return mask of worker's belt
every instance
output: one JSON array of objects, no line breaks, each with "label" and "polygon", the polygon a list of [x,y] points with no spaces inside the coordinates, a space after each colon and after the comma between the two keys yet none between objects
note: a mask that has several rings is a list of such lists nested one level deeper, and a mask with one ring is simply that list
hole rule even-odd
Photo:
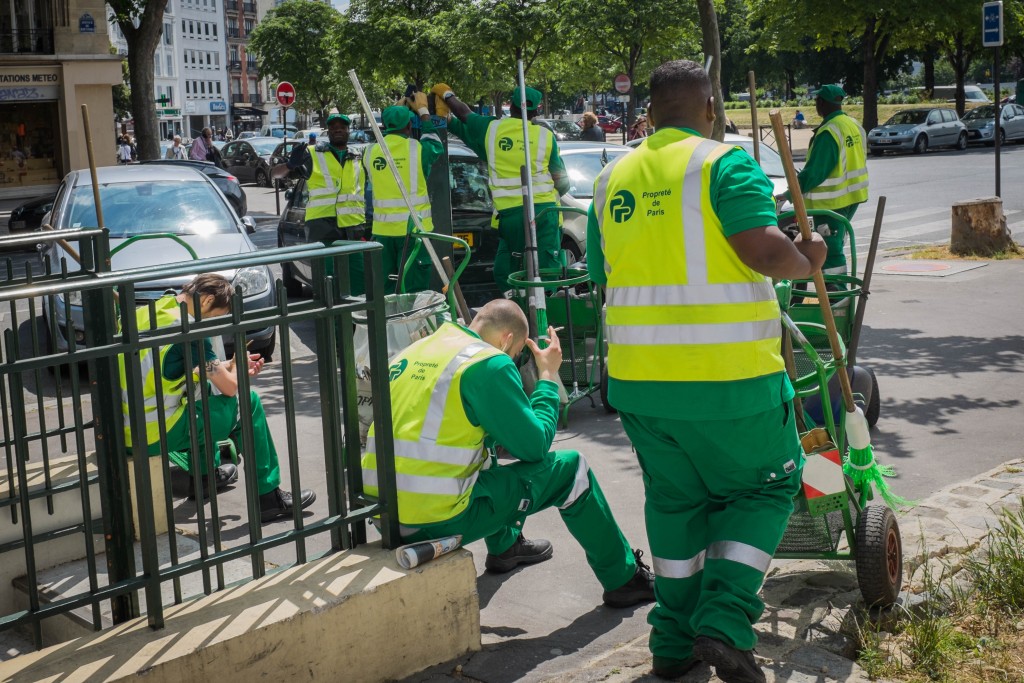
[{"label": "worker's belt", "polygon": [[351,241],[366,241],[369,237],[369,231],[366,226],[362,225],[361,226],[357,226],[338,228],[338,230],[341,235],[341,239]]}]

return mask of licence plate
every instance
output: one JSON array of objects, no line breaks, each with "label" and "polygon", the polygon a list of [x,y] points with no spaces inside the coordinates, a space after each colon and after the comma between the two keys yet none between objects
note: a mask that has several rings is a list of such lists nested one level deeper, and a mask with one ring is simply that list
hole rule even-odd
[{"label": "licence plate", "polygon": [[[454,232],[453,236],[466,242],[470,247],[474,247],[474,234],[469,232]],[[461,245],[456,244],[454,248],[461,248]]]},{"label": "licence plate", "polygon": [[875,144],[893,144],[896,140],[888,139],[878,139]]}]

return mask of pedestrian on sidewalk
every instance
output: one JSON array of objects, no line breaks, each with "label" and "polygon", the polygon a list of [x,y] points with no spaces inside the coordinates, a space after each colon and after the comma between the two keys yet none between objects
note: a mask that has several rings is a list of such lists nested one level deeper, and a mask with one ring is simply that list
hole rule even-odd
[{"label": "pedestrian on sidewalk", "polygon": [[605,142],[606,138],[604,130],[598,125],[599,121],[598,117],[592,112],[584,112],[582,116],[581,123],[582,131],[580,139],[582,141]]},{"label": "pedestrian on sidewalk", "polygon": [[808,278],[824,260],[826,249],[820,237],[792,242],[778,229],[771,182],[751,157],[740,149],[710,139],[716,112],[710,81],[701,64],[680,59],[662,64],[651,74],[649,116],[656,131],[645,144],[609,163],[597,178],[588,224],[588,267],[592,280],[607,287],[608,398],[618,411],[644,474],[646,523],[659,599],[649,617],[654,674],[664,678],[679,677],[703,659],[725,683],[759,683],[766,679],[751,654],[757,640],[753,627],[765,606],[757,595],[793,508],[803,461],[792,405],[794,391],[786,375],[781,352],[779,305],[769,278]]},{"label": "pedestrian on sidewalk", "polygon": [[[550,451],[559,416],[558,386],[562,355],[557,335],[549,328],[550,346],[542,350],[529,338],[525,314],[514,301],[499,299],[484,305],[468,328],[450,322],[396,356],[389,370],[399,521],[404,542],[414,542],[460,534],[464,544],[485,538],[488,552],[484,567],[491,573],[503,573],[552,558],[553,548],[547,540],[526,540],[521,531],[528,516],[555,506],[566,526],[585,551],[587,561],[604,589],[603,602],[611,607],[625,607],[654,600],[653,575],[641,561],[642,550],[633,551],[618,526],[585,456],[575,451]],[[540,376],[531,397],[526,395],[514,360],[528,344]],[[362,471],[367,494],[378,495],[375,427],[371,425]],[[488,454],[484,443],[500,444],[517,462],[499,466]]]}]

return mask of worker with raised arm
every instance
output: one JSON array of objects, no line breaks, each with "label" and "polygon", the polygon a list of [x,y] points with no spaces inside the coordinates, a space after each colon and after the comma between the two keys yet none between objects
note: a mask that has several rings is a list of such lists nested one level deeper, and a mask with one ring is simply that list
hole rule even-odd
[{"label": "worker with raised arm", "polygon": [[[445,151],[431,121],[425,93],[417,92],[404,103],[385,108],[381,115],[385,135],[384,141],[396,165],[401,181],[419,218],[423,230],[429,232],[433,230],[427,180],[434,163]],[[388,165],[379,143],[374,143],[364,150],[363,165],[370,180],[373,211],[372,238],[383,245],[383,266],[389,292],[395,292],[413,248],[409,235],[415,226],[401,189]],[[424,291],[429,286],[432,266],[427,250],[422,247],[405,280],[404,292]],[[421,136],[418,141],[411,136],[413,116],[419,116]]]},{"label": "worker with raised arm", "polygon": [[559,197],[570,190],[571,183],[560,155],[554,134],[547,128],[533,122],[539,111],[543,93],[531,87],[526,88],[526,113],[520,109],[521,93],[518,87],[511,93],[510,116],[499,119],[474,113],[469,106],[459,100],[446,83],[433,86],[439,116],[450,112],[449,131],[464,141],[477,155],[486,160],[500,242],[494,264],[495,280],[502,291],[509,290],[508,275],[522,268],[522,257],[526,246],[523,216],[523,194],[520,170],[525,161],[522,117],[526,117],[530,122],[528,126],[530,151],[533,161],[531,170],[534,198],[539,268],[544,269],[561,267],[561,214],[553,209],[559,205]]},{"label": "worker with raised arm", "polygon": [[[404,541],[413,542],[459,534],[464,544],[485,538],[488,552],[485,565],[489,572],[505,573],[521,565],[539,563],[552,557],[553,549],[548,540],[526,540],[521,531],[528,516],[555,506],[569,531],[583,547],[587,561],[604,589],[603,602],[612,607],[624,607],[653,600],[653,576],[640,559],[642,551],[633,551],[620,530],[587,460],[577,451],[550,451],[559,415],[558,382],[562,356],[557,336],[549,328],[550,346],[542,350],[528,336],[527,318],[516,303],[501,298],[484,305],[468,328],[446,322],[435,333],[412,344],[392,361],[389,371],[399,520]],[[531,397],[525,394],[514,360],[528,344],[540,375]],[[378,494],[375,425],[371,427],[362,466],[366,493]],[[499,466],[491,463],[485,445],[500,444],[517,462]]]},{"label": "worker with raised arm", "polygon": [[593,280],[607,287],[608,401],[616,407],[644,474],[646,523],[655,574],[657,603],[649,616],[654,673],[663,678],[679,677],[703,659],[725,683],[764,682],[752,653],[757,639],[752,627],[764,610],[758,593],[793,508],[793,498],[799,489],[803,459],[792,407],[793,392],[782,360],[780,308],[768,278],[807,278],[821,265],[827,250],[820,236],[792,242],[778,229],[771,182],[748,153],[710,139],[716,112],[710,81],[701,64],[679,59],[661,65],[651,74],[649,116],[657,130],[630,154],[615,158],[598,176],[588,222],[588,269]]}]

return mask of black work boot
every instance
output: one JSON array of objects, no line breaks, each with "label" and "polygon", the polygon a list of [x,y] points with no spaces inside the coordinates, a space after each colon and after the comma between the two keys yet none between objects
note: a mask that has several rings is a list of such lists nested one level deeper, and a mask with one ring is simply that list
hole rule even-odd
[{"label": "black work boot", "polygon": [[520,565],[540,563],[553,557],[553,549],[551,543],[545,540],[539,540],[531,541],[526,539],[520,534],[515,543],[507,550],[499,555],[487,554],[485,562],[485,567],[488,572],[495,573],[507,573]]},{"label": "black work boot", "polygon": [[642,562],[643,550],[637,549],[633,551],[636,562],[636,570],[632,578],[617,589],[605,591],[602,596],[604,604],[611,607],[620,608],[632,606],[644,602],[650,602],[655,600],[654,585],[654,575],[646,564]]},{"label": "black work boot", "polygon": [[653,661],[652,672],[654,676],[666,680],[675,680],[683,676],[697,666],[701,662],[695,657],[690,657],[684,660],[679,660],[670,658],[654,656]]},{"label": "black work boot", "polygon": [[[238,472],[235,465],[228,463],[216,467],[214,471],[215,487],[218,493],[238,480]],[[205,475],[201,477],[201,485],[204,498],[209,498],[209,476]],[[188,499],[195,499],[198,497],[196,491],[192,488]]]},{"label": "black work boot", "polygon": [[763,672],[754,659],[753,651],[743,651],[733,647],[717,639],[705,636],[698,636],[694,642],[693,655],[714,667],[716,675],[726,683],[765,683],[766,678]]},{"label": "black work boot", "polygon": [[[259,500],[261,515],[261,521],[265,523],[282,516],[291,515],[294,504],[292,494],[279,487],[269,493],[261,495]],[[317,499],[314,491],[305,489],[300,491],[300,509],[305,509]]]}]

